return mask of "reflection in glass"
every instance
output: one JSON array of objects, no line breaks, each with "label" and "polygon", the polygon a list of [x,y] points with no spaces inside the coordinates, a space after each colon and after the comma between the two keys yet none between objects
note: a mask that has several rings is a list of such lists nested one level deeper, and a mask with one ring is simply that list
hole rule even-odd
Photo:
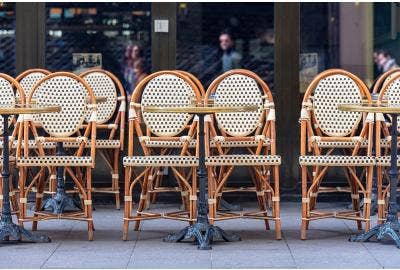
[{"label": "reflection in glass", "polygon": [[[46,25],[46,67],[50,70],[55,71],[64,70],[77,72],[82,71],[82,67],[90,66],[94,63],[79,63],[79,69],[74,66],[73,59],[73,53],[84,53],[82,59],[101,59],[102,68],[111,71],[122,81],[126,90],[131,93],[137,78],[150,71],[151,59],[150,29],[151,24],[150,3],[46,3],[47,18]],[[136,65],[141,67],[135,69],[135,64],[139,60]],[[100,58],[97,54],[101,54]]]},{"label": "reflection in glass", "polygon": [[178,3],[177,36],[177,68],[191,72],[199,78],[206,87],[213,79],[225,71],[234,68],[243,68],[248,69],[256,73],[273,89],[274,59],[274,30],[273,3]]},{"label": "reflection in glass", "polygon": [[15,11],[15,3],[7,3],[1,2],[0,5],[0,72],[5,73],[12,76],[16,76],[16,71],[15,56],[16,52],[15,45],[15,18],[16,20]]}]

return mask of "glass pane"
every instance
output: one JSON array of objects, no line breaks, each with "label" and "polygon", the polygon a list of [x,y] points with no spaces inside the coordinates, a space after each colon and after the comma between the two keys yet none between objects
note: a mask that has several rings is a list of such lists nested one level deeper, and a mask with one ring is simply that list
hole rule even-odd
[{"label": "glass pane", "polygon": [[[151,16],[150,12],[151,8],[151,3],[46,3],[47,17],[46,42],[46,67],[53,71],[65,70],[78,72],[87,67],[100,65],[115,74],[123,83],[127,91],[131,91],[135,85],[136,79],[149,72],[151,63],[151,46],[150,42]],[[81,55],[75,53],[90,53],[96,55]],[[73,53],[76,57],[73,64]]]},{"label": "glass pane", "polygon": [[274,63],[274,18],[273,3],[178,3],[177,38],[177,68],[191,72],[199,78],[206,87],[212,80],[225,71],[234,68],[243,68],[248,69],[256,73],[273,89]]},{"label": "glass pane", "polygon": [[[387,32],[387,17],[390,21],[390,10],[376,13],[378,4],[357,2],[355,3],[301,3],[300,10],[300,75],[301,91],[304,92],[307,86],[315,75],[322,71],[331,68],[341,68],[351,72],[360,77],[367,85],[371,85],[377,74],[374,74],[374,48],[377,44],[377,36],[379,32]],[[381,4],[387,6],[392,4]]]},{"label": "glass pane", "polygon": [[15,18],[16,20],[15,11],[15,3],[6,3],[2,2],[0,5],[0,72],[8,74],[12,76],[16,76],[16,66],[15,57],[16,53],[15,42]]}]

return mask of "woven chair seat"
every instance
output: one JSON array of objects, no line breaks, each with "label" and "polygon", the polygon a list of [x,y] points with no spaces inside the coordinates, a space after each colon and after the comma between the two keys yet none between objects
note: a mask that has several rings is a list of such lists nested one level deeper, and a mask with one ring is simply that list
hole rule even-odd
[{"label": "woven chair seat", "polygon": [[78,157],[76,156],[38,156],[34,157],[24,157],[18,158],[17,163],[18,166],[91,166],[93,165],[93,161],[91,157],[87,156]]},{"label": "woven chair seat", "polygon": [[[116,149],[120,148],[120,141],[118,140],[98,139],[96,139],[96,148],[99,149]],[[63,145],[68,148],[78,148],[80,144],[79,142],[64,142]],[[86,142],[85,147],[86,148],[90,148],[91,146],[91,141],[90,139]]]},{"label": "woven chair seat", "polygon": [[[55,149],[56,147],[56,143],[54,142],[42,142],[43,149]],[[28,140],[28,148],[31,149],[36,149],[38,148],[37,143],[35,140]],[[13,143],[12,147],[15,148],[16,148],[18,143],[17,141],[13,141]],[[0,149],[4,148],[3,147],[3,141],[0,141]],[[21,147],[24,148],[25,145],[23,140],[22,143]]]},{"label": "woven chair seat", "polygon": [[[356,142],[352,142],[334,141],[320,141],[316,143],[318,147],[323,148],[355,148],[355,147],[357,143]],[[362,141],[360,147],[363,148],[367,148],[368,146],[368,142],[369,141],[366,140]]]},{"label": "woven chair seat", "polygon": [[[385,166],[389,167],[390,165],[391,157],[389,156],[380,156],[375,158],[376,160],[376,165],[379,166]],[[398,158],[397,162],[397,166],[400,166],[400,155],[398,155],[397,158]]]},{"label": "woven chair seat", "polygon": [[199,161],[197,157],[191,156],[129,156],[123,158],[123,165],[126,166],[143,167],[148,166],[152,166],[156,167],[160,166],[183,167],[195,167],[199,165]]},{"label": "woven chair seat", "polygon": [[339,166],[343,165],[350,166],[370,166],[375,164],[375,158],[368,156],[354,156],[332,155],[310,156],[299,156],[299,162],[301,166],[312,166],[316,165],[323,166]]},{"label": "woven chair seat", "polygon": [[221,166],[227,165],[239,166],[237,165],[245,166],[268,165],[281,165],[281,157],[277,155],[221,155],[219,156],[210,156],[206,158],[206,165]]},{"label": "woven chair seat", "polygon": [[[180,141],[146,141],[145,144],[147,147],[154,148],[182,148],[184,144],[184,142]],[[194,148],[196,145],[196,140],[191,140],[189,144],[189,148]]]}]

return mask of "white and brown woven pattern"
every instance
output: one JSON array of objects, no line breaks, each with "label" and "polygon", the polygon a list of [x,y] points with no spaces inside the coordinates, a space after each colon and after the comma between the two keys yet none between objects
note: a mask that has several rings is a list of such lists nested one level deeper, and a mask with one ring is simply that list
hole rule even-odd
[{"label": "white and brown woven pattern", "polygon": [[51,136],[58,137],[65,137],[73,135],[83,123],[85,117],[87,113],[87,91],[83,85],[78,81],[70,77],[59,75],[43,81],[40,85],[38,85],[36,90],[38,106],[55,105],[61,106],[61,112],[53,113],[46,113],[40,114],[39,120],[42,126]]},{"label": "white and brown woven pattern", "polygon": [[[316,143],[318,147],[323,148],[348,148],[352,149],[356,147],[357,142],[349,141],[351,142],[337,141],[317,141]],[[368,146],[368,142],[367,140],[363,140],[361,143],[360,147],[363,148],[367,148]]]},{"label": "white and brown woven pattern", "polygon": [[339,111],[337,107],[340,104],[361,104],[362,100],[361,91],[355,82],[351,78],[344,75],[335,74],[337,75],[332,75],[320,80],[314,91],[314,110],[316,119],[319,127],[324,133],[330,136],[345,136],[351,133],[351,132],[361,120],[362,114],[358,112],[349,112]]},{"label": "white and brown woven pattern", "polygon": [[[56,143],[52,142],[41,142],[43,149],[55,149],[56,147]],[[37,142],[34,140],[29,140],[28,143],[28,148],[31,149],[37,149],[38,147]],[[13,141],[13,143],[12,147],[15,148],[16,148],[18,143],[17,141]],[[0,149],[4,148],[3,147],[3,141],[0,141]],[[23,139],[22,142],[21,146],[23,149],[25,145]]]},{"label": "white and brown woven pattern", "polygon": [[80,157],[76,156],[34,156],[30,157],[22,157],[17,159],[17,165],[26,167],[27,166],[85,166],[83,167],[91,166],[93,165],[93,161],[91,157],[89,156],[84,156]]},{"label": "white and brown woven pattern", "polygon": [[[104,102],[99,102],[97,106],[97,123],[100,124],[105,123],[110,120],[114,113],[116,109],[117,105],[117,90],[115,85],[113,81],[107,74],[100,72],[91,72],[84,76],[83,78],[89,85],[93,91],[94,95],[97,97],[105,97],[108,99]],[[90,118],[90,112],[86,117],[85,121],[89,122]]]},{"label": "white and brown woven pattern", "polygon": [[128,156],[123,158],[123,166],[135,166],[139,167],[152,166],[156,167],[160,166],[181,167],[195,167],[199,165],[198,158],[193,156],[132,156]]},{"label": "white and brown woven pattern", "polygon": [[[186,106],[190,106],[192,101],[195,96],[193,89],[190,86],[184,79],[172,74],[162,74],[150,80],[143,91],[141,102],[141,106],[160,106],[164,107],[179,106],[185,107]],[[151,132],[158,136],[176,136],[185,128],[192,116],[192,115],[185,113],[155,113],[143,112],[142,115],[144,121]]]},{"label": "white and brown woven pattern", "polygon": [[[387,86],[385,93],[384,93],[387,98],[388,102],[388,106],[395,107],[400,107],[400,78],[399,73],[396,72],[388,76],[388,78],[391,77],[390,79],[392,79],[395,77],[399,77],[396,79],[388,85]],[[397,119],[398,131],[400,131],[400,118]],[[388,79],[387,79],[384,81],[388,81]],[[384,86],[385,88],[385,83]]]},{"label": "white and brown woven pattern", "polygon": [[[15,97],[13,87],[9,81],[4,78],[0,78],[0,92],[1,90],[0,99],[0,106],[11,107],[15,105]],[[3,117],[0,117],[0,134],[3,134],[4,130],[4,128]],[[11,117],[9,119],[9,124],[8,122],[9,126],[11,122]]]},{"label": "white and brown woven pattern", "polygon": [[[254,147],[258,147],[258,142],[256,141],[228,141],[216,142],[212,140],[211,142],[210,140],[210,147],[216,147],[218,143],[219,145],[224,148],[232,148],[230,147],[237,148],[243,148]],[[262,145],[265,146],[267,146],[271,144],[270,140],[269,139],[265,139],[267,140],[264,140]]]},{"label": "white and brown woven pattern", "polygon": [[[37,71],[38,72],[34,72],[30,73],[21,79],[19,82],[25,93],[26,97],[28,97],[34,86],[42,79],[48,75],[44,73]],[[34,97],[36,97],[36,94],[34,94]],[[19,96],[18,94],[17,92],[17,96]]]},{"label": "white and brown woven pattern", "polygon": [[[376,157],[376,165],[379,166],[383,166],[388,167],[390,166],[391,158],[390,156],[378,156],[380,157]],[[397,158],[397,166],[400,166],[400,155],[398,155]]]},{"label": "white and brown woven pattern", "polygon": [[375,158],[368,156],[352,156],[332,155],[310,156],[299,156],[299,162],[301,166],[358,166],[370,166],[375,164]]},{"label": "white and brown woven pattern", "polygon": [[281,165],[281,157],[277,155],[221,155],[219,156],[212,156],[206,157],[206,165],[217,166],[230,166],[228,165],[237,166],[251,166],[274,165]]},{"label": "white and brown woven pattern", "polygon": [[215,106],[233,106],[231,107],[239,106],[260,106],[259,110],[251,112],[218,113],[214,115],[220,128],[224,130],[228,134],[232,136],[246,136],[250,134],[258,127],[262,111],[261,107],[263,103],[262,98],[262,93],[256,81],[251,77],[240,74],[236,74],[225,77],[219,84],[215,92]]},{"label": "white and brown woven pattern", "polygon": [[[150,148],[181,148],[183,147],[185,142],[183,141],[163,141],[151,140],[149,141],[145,141],[145,145]],[[194,148],[196,144],[196,142],[194,139],[189,142],[189,148]]]},{"label": "white and brown woven pattern", "polygon": [[[120,148],[120,141],[118,140],[100,139],[96,139],[96,148],[99,149],[116,149]],[[77,148],[80,146],[80,142],[64,142],[63,145],[68,148]],[[90,139],[86,141],[85,148],[90,148],[91,146],[91,141]]]}]

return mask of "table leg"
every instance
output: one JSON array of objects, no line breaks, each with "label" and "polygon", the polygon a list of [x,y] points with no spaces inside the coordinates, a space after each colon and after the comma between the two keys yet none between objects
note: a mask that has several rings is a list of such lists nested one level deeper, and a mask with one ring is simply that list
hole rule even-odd
[{"label": "table leg", "polygon": [[211,249],[211,245],[214,240],[222,239],[229,242],[234,241],[240,241],[241,239],[239,235],[235,234],[229,234],[217,226],[210,225],[208,221],[208,209],[207,186],[208,179],[206,166],[205,163],[205,153],[204,118],[205,114],[199,114],[199,165],[198,174],[199,186],[198,214],[196,223],[183,229],[177,233],[171,234],[164,238],[164,242],[180,242],[181,240],[194,238],[197,242],[199,249],[206,250]]},{"label": "table leg", "polygon": [[397,210],[397,189],[398,179],[397,156],[397,114],[392,114],[391,141],[391,160],[389,172],[388,172],[390,180],[390,193],[389,212],[386,220],[383,224],[376,226],[367,232],[363,233],[359,235],[350,237],[349,241],[355,242],[366,241],[370,239],[374,236],[376,236],[377,240],[381,240],[384,236],[388,236],[394,240],[397,247],[400,248],[400,238],[398,233],[400,228],[398,219]]},{"label": "table leg", "polygon": [[[51,198],[47,199],[43,206],[43,210],[50,211],[56,214],[61,214],[65,212],[66,208],[71,209],[76,209],[82,210],[80,203],[73,199],[72,197],[68,196],[65,190],[64,173],[64,167],[59,166],[61,167],[57,167],[57,185],[56,194]],[[61,142],[57,142],[57,151],[56,156],[63,156],[64,152],[63,143]]]},{"label": "table leg", "polygon": [[12,240],[17,241],[22,241],[23,236],[26,240],[24,241],[31,242],[51,242],[51,240],[48,236],[40,234],[33,234],[21,227],[13,223],[12,219],[10,203],[9,194],[9,175],[10,177],[9,168],[9,132],[8,121],[9,115],[2,115],[3,119],[4,132],[3,133],[3,168],[2,172],[3,186],[3,205],[1,218],[0,223],[0,241],[8,241]]}]

